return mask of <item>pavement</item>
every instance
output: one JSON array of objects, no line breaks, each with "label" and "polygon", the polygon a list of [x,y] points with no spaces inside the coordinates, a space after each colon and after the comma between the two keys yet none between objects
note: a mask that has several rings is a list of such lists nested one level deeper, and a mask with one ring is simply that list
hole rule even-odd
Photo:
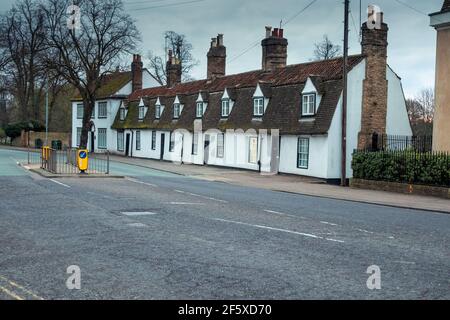
[{"label": "pavement", "polygon": [[[1,149],[0,155],[0,299],[293,299],[450,299],[450,216],[445,214],[289,193],[195,178],[139,166],[114,162],[111,168],[115,174],[129,173],[125,179],[47,179],[17,166],[16,162],[27,157],[23,152]],[[375,265],[380,268],[380,290],[370,290],[367,285],[369,280],[368,268]],[[70,290],[66,285],[72,274],[67,272],[69,266],[77,266],[80,270],[80,290]]]},{"label": "pavement", "polygon": [[336,199],[350,201],[383,205],[404,208],[435,211],[446,213],[450,213],[450,200],[433,197],[415,195],[411,195],[380,191],[346,188],[334,185],[326,184],[320,179],[290,175],[265,175],[257,172],[216,167],[191,165],[145,159],[129,158],[118,156],[111,156],[111,160],[132,165],[179,174],[184,176],[211,181],[222,182],[242,186],[266,189],[269,190]]}]

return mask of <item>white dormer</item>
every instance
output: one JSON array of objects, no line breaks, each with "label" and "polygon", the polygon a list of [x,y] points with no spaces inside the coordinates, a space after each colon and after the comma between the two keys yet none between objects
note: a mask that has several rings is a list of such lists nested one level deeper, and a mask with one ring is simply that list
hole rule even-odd
[{"label": "white dormer", "polygon": [[202,118],[206,111],[207,107],[207,103],[204,102],[202,94],[200,92],[196,101],[196,118]]},{"label": "white dormer", "polygon": [[120,121],[124,121],[125,120],[127,116],[127,112],[128,112],[125,106],[123,101],[122,101],[120,106],[119,109],[119,117]]},{"label": "white dormer", "polygon": [[222,118],[228,118],[231,113],[234,105],[234,101],[231,99],[227,89],[225,89],[224,93],[221,100],[221,114]]},{"label": "white dormer", "polygon": [[139,110],[139,120],[142,121],[145,117],[147,113],[148,109],[145,105],[145,104],[142,98],[141,98],[138,106]]},{"label": "white dormer", "polygon": [[310,77],[308,77],[304,88],[301,94],[301,115],[304,117],[311,117],[315,116],[319,107],[322,97],[319,91],[314,84]]},{"label": "white dormer", "polygon": [[155,119],[160,119],[162,114],[164,110],[164,106],[162,105],[159,96],[155,104]]},{"label": "white dormer", "polygon": [[267,108],[270,99],[264,96],[264,94],[258,82],[255,92],[253,96],[253,113],[254,117],[262,117],[264,114]]},{"label": "white dormer", "polygon": [[173,104],[173,117],[174,119],[178,119],[180,117],[183,110],[184,105],[181,104],[178,96],[177,95]]}]

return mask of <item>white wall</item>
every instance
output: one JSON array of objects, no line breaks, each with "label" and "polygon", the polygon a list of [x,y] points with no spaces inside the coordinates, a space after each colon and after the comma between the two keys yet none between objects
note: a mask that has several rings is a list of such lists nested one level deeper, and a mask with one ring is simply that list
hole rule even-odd
[{"label": "white wall", "polygon": [[410,136],[413,134],[409,120],[406,107],[406,103],[402,86],[401,81],[389,66],[387,69],[388,89],[388,99],[387,122],[387,135],[405,135]]}]

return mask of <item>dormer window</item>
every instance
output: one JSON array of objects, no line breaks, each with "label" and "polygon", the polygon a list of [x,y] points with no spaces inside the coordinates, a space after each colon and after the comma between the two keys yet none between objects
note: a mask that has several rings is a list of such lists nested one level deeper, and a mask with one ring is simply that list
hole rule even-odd
[{"label": "dormer window", "polygon": [[223,99],[222,101],[221,116],[226,118],[227,117],[229,116],[230,112],[230,99]]},{"label": "dormer window", "polygon": [[173,105],[173,117],[174,119],[178,119],[180,117],[181,109],[180,105],[181,104],[177,103]]},{"label": "dormer window", "polygon": [[196,118],[202,118],[203,116],[204,110],[203,112],[204,107],[204,103],[202,102],[197,102],[196,109]]},{"label": "dormer window", "polygon": [[145,117],[145,106],[139,106],[139,120],[143,120]]},{"label": "dormer window", "polygon": [[126,109],[123,107],[121,107],[119,113],[120,111],[120,121],[124,121],[126,117]]},{"label": "dormer window", "polygon": [[302,94],[302,116],[314,116],[316,112],[316,94],[314,93],[305,93],[307,94]]},{"label": "dormer window", "polygon": [[254,105],[254,116],[260,117],[264,115],[264,98],[262,97],[257,97],[253,99]]},{"label": "dormer window", "polygon": [[155,117],[156,119],[160,119],[161,117],[162,110],[162,106],[158,104],[155,107]]}]

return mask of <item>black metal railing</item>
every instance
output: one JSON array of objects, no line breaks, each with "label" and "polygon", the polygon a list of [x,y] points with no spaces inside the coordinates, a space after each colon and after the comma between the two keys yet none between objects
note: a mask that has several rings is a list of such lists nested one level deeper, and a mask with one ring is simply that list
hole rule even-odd
[{"label": "black metal railing", "polygon": [[403,151],[407,150],[420,152],[424,153],[433,151],[432,150],[433,141],[432,136],[413,136],[391,135],[379,135],[375,133],[370,136],[370,144],[369,151]]},{"label": "black metal railing", "polygon": [[421,152],[408,149],[404,150],[390,150],[384,151],[356,150],[353,155],[352,165],[354,178],[361,179],[383,181],[434,186],[450,187],[450,153],[444,152]]},{"label": "black metal railing", "polygon": [[[44,170],[54,174],[61,174],[74,175],[80,173],[77,162],[77,156],[78,150],[76,149],[57,150],[49,148],[47,152],[43,150],[40,155],[41,168]],[[93,153],[88,153],[88,170],[84,173],[91,174],[104,174],[108,175],[110,170],[110,163],[109,152],[99,154]]]}]

